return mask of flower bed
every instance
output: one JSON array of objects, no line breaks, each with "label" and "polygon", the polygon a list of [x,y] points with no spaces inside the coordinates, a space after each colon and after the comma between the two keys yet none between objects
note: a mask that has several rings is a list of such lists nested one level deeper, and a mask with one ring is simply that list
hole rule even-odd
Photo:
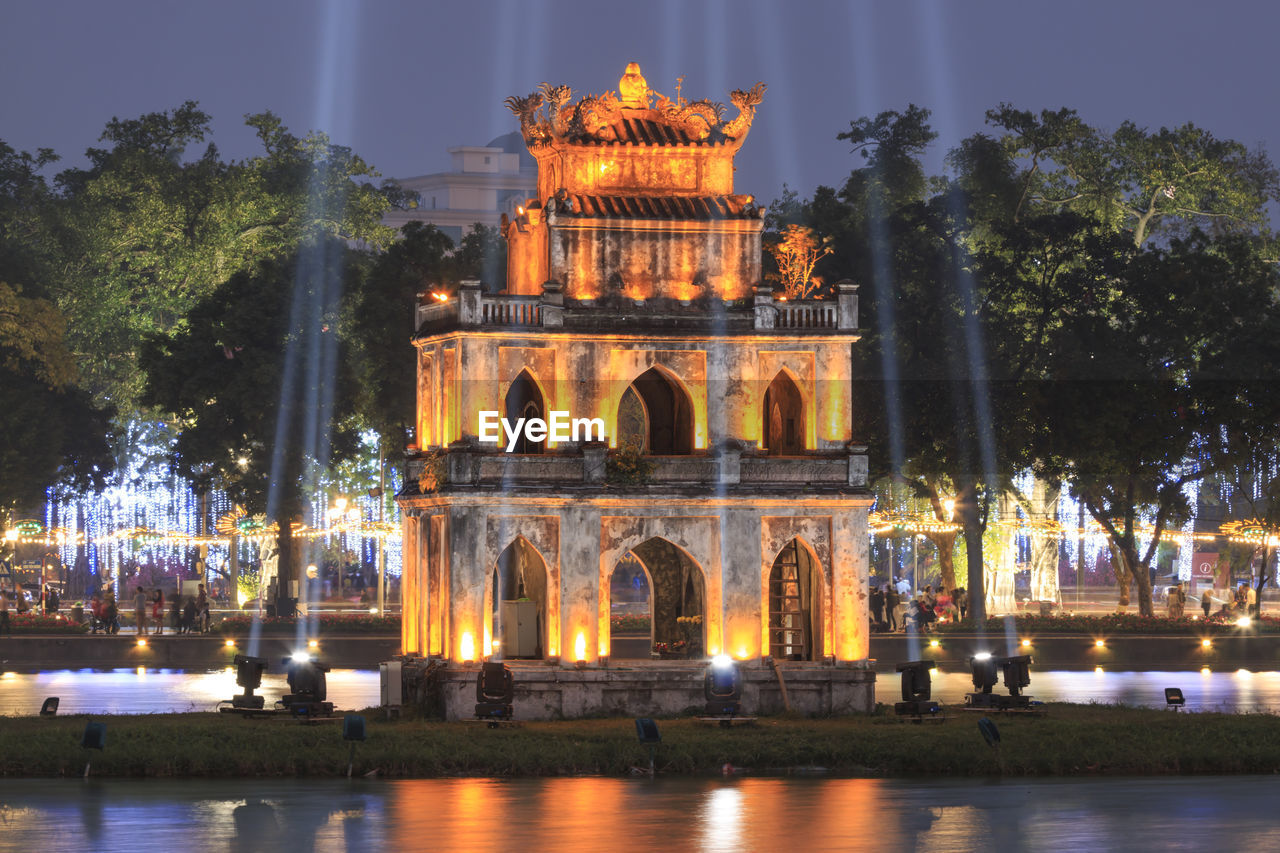
[{"label": "flower bed", "polygon": [[[1008,619],[1012,619],[1016,631],[1039,634],[1142,635],[1218,635],[1238,633],[1244,631],[1260,634],[1280,634],[1280,617],[1266,615],[1251,620],[1247,629],[1237,625],[1235,616],[1230,618],[1216,614],[1207,619],[1151,617],[1125,613],[1115,613],[1102,615],[1065,615],[1057,616],[1021,615],[1009,617],[994,617],[987,620],[985,628],[986,632],[999,633],[1005,632]],[[939,624],[936,628],[937,633],[972,633],[975,627],[970,623]]]},{"label": "flower bed", "polygon": [[[399,635],[401,628],[400,616],[361,614],[320,614],[314,619],[319,634],[342,635]],[[232,616],[224,619],[215,627],[222,636],[248,636],[255,620],[250,616]],[[293,618],[263,617],[258,620],[262,633],[270,635],[293,634],[297,629],[298,620]],[[313,624],[310,617],[302,617],[307,626]]]},{"label": "flower bed", "polygon": [[646,615],[623,614],[611,616],[610,622],[611,631],[615,633],[623,632],[630,633],[648,633],[650,629],[650,618]]},{"label": "flower bed", "polygon": [[36,615],[31,613],[19,614],[10,610],[10,627],[13,634],[82,634],[88,631],[88,625],[73,622],[65,616],[60,615],[52,616]]}]

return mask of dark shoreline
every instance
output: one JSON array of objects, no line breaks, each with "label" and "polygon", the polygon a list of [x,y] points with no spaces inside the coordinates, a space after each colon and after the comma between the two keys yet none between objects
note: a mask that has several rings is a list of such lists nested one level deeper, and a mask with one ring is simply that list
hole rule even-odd
[{"label": "dark shoreline", "polygon": [[[663,740],[656,752],[659,773],[700,775],[722,773],[726,765],[766,776],[805,770],[839,776],[904,777],[1085,776],[1274,773],[1280,770],[1280,739],[1274,738],[1275,717],[1261,714],[1184,713],[1113,706],[1053,704],[1042,718],[992,716],[1002,735],[1000,750],[990,749],[977,730],[977,714],[957,712],[942,724],[913,725],[882,714],[831,719],[761,717],[756,725],[724,729],[687,718],[658,720]],[[247,720],[229,715],[193,714],[0,717],[0,778],[79,776],[90,759],[95,776],[181,778],[331,777],[345,775],[349,745],[342,740],[340,721],[306,726],[287,719]],[[623,718],[528,723],[492,730],[480,724],[416,720],[384,721],[378,709],[367,709],[368,740],[356,746],[354,772],[392,778],[428,778],[462,776],[525,777],[580,775],[626,776],[648,766],[648,749],[637,743],[633,721]],[[106,749],[101,752],[80,749],[80,739],[88,719],[106,722]]]}]

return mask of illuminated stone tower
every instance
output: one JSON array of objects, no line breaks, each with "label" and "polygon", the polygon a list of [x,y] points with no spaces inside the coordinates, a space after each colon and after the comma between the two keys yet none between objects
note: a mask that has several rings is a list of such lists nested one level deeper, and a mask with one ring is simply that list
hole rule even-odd
[{"label": "illuminated stone tower", "polygon": [[[649,664],[651,644],[667,656],[728,654],[746,663],[749,691],[761,710],[778,703],[777,682],[758,665],[767,656],[787,663],[793,705],[826,712],[871,708],[871,674],[859,665],[868,655],[866,456],[851,440],[851,348],[857,340],[857,287],[842,282],[826,300],[784,301],[761,281],[762,206],[733,190],[733,159],[748,133],[765,86],[731,93],[736,115],[727,119],[722,105],[669,99],[651,91],[634,63],[613,92],[572,101],[569,88],[544,85],[539,93],[507,100],[539,169],[537,192],[504,227],[509,261],[506,293],[492,295],[467,282],[454,299],[422,301],[417,309],[418,441],[409,458],[409,484],[398,498],[405,514],[403,650],[466,665],[493,654],[560,664],[516,669],[532,717],[689,704],[679,664]],[[625,643],[610,636],[618,571],[632,572],[636,589],[647,587],[652,636]],[[481,441],[496,418],[551,421],[557,411],[565,421],[599,421],[606,436],[529,433],[495,443]]]}]

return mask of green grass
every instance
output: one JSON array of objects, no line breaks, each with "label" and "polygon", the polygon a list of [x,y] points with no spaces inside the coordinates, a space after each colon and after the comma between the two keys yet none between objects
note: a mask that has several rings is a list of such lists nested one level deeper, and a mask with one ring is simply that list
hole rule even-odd
[{"label": "green grass", "polygon": [[[686,774],[718,772],[724,763],[764,774],[817,765],[834,773],[877,776],[1112,775],[1271,773],[1280,770],[1280,739],[1273,737],[1277,719],[1264,715],[1191,714],[1107,706],[1050,705],[1046,718],[995,718],[1003,739],[999,753],[986,746],[976,727],[977,715],[957,714],[942,725],[906,725],[887,715],[833,719],[761,718],[757,725],[723,729],[687,719],[659,720],[663,741],[656,752],[660,772]],[[321,777],[345,774],[349,746],[341,740],[341,724],[300,725],[288,720],[250,720],[205,713],[143,716],[93,716],[107,724],[106,751],[87,753],[78,746],[88,716],[0,718],[0,777],[79,775],[90,757],[94,775],[165,777]],[[529,723],[493,731],[480,724],[411,720],[384,722],[372,710],[367,715],[369,740],[356,746],[356,773],[375,770],[389,777],[605,775],[626,775],[632,766],[647,766],[647,748],[638,745],[630,718]]]}]

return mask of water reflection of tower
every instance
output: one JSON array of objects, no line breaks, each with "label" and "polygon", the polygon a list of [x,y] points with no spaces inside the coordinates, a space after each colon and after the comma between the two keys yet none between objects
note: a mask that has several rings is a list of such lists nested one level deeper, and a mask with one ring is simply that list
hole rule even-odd
[{"label": "water reflection of tower", "polygon": [[[731,93],[736,114],[708,101],[671,100],[653,91],[633,64],[613,92],[574,100],[568,87],[544,85],[538,94],[508,100],[539,169],[537,191],[503,227],[508,244],[507,292],[491,296],[480,283],[466,284],[449,300],[426,297],[416,309],[419,417],[406,487],[398,497],[406,515],[404,650],[474,662],[505,641],[500,598],[518,586],[508,567],[518,565],[547,656],[594,666],[609,657],[613,590],[645,576],[655,643],[700,629],[702,649],[754,661],[768,655],[817,662],[857,661],[867,655],[865,454],[851,439],[850,350],[857,338],[857,288],[843,283],[824,299],[781,299],[761,280],[762,206],[733,188],[734,157],[746,137],[765,87]],[[556,412],[603,427],[603,442],[595,433],[527,435],[484,444],[481,412],[517,421],[550,420]]]}]

